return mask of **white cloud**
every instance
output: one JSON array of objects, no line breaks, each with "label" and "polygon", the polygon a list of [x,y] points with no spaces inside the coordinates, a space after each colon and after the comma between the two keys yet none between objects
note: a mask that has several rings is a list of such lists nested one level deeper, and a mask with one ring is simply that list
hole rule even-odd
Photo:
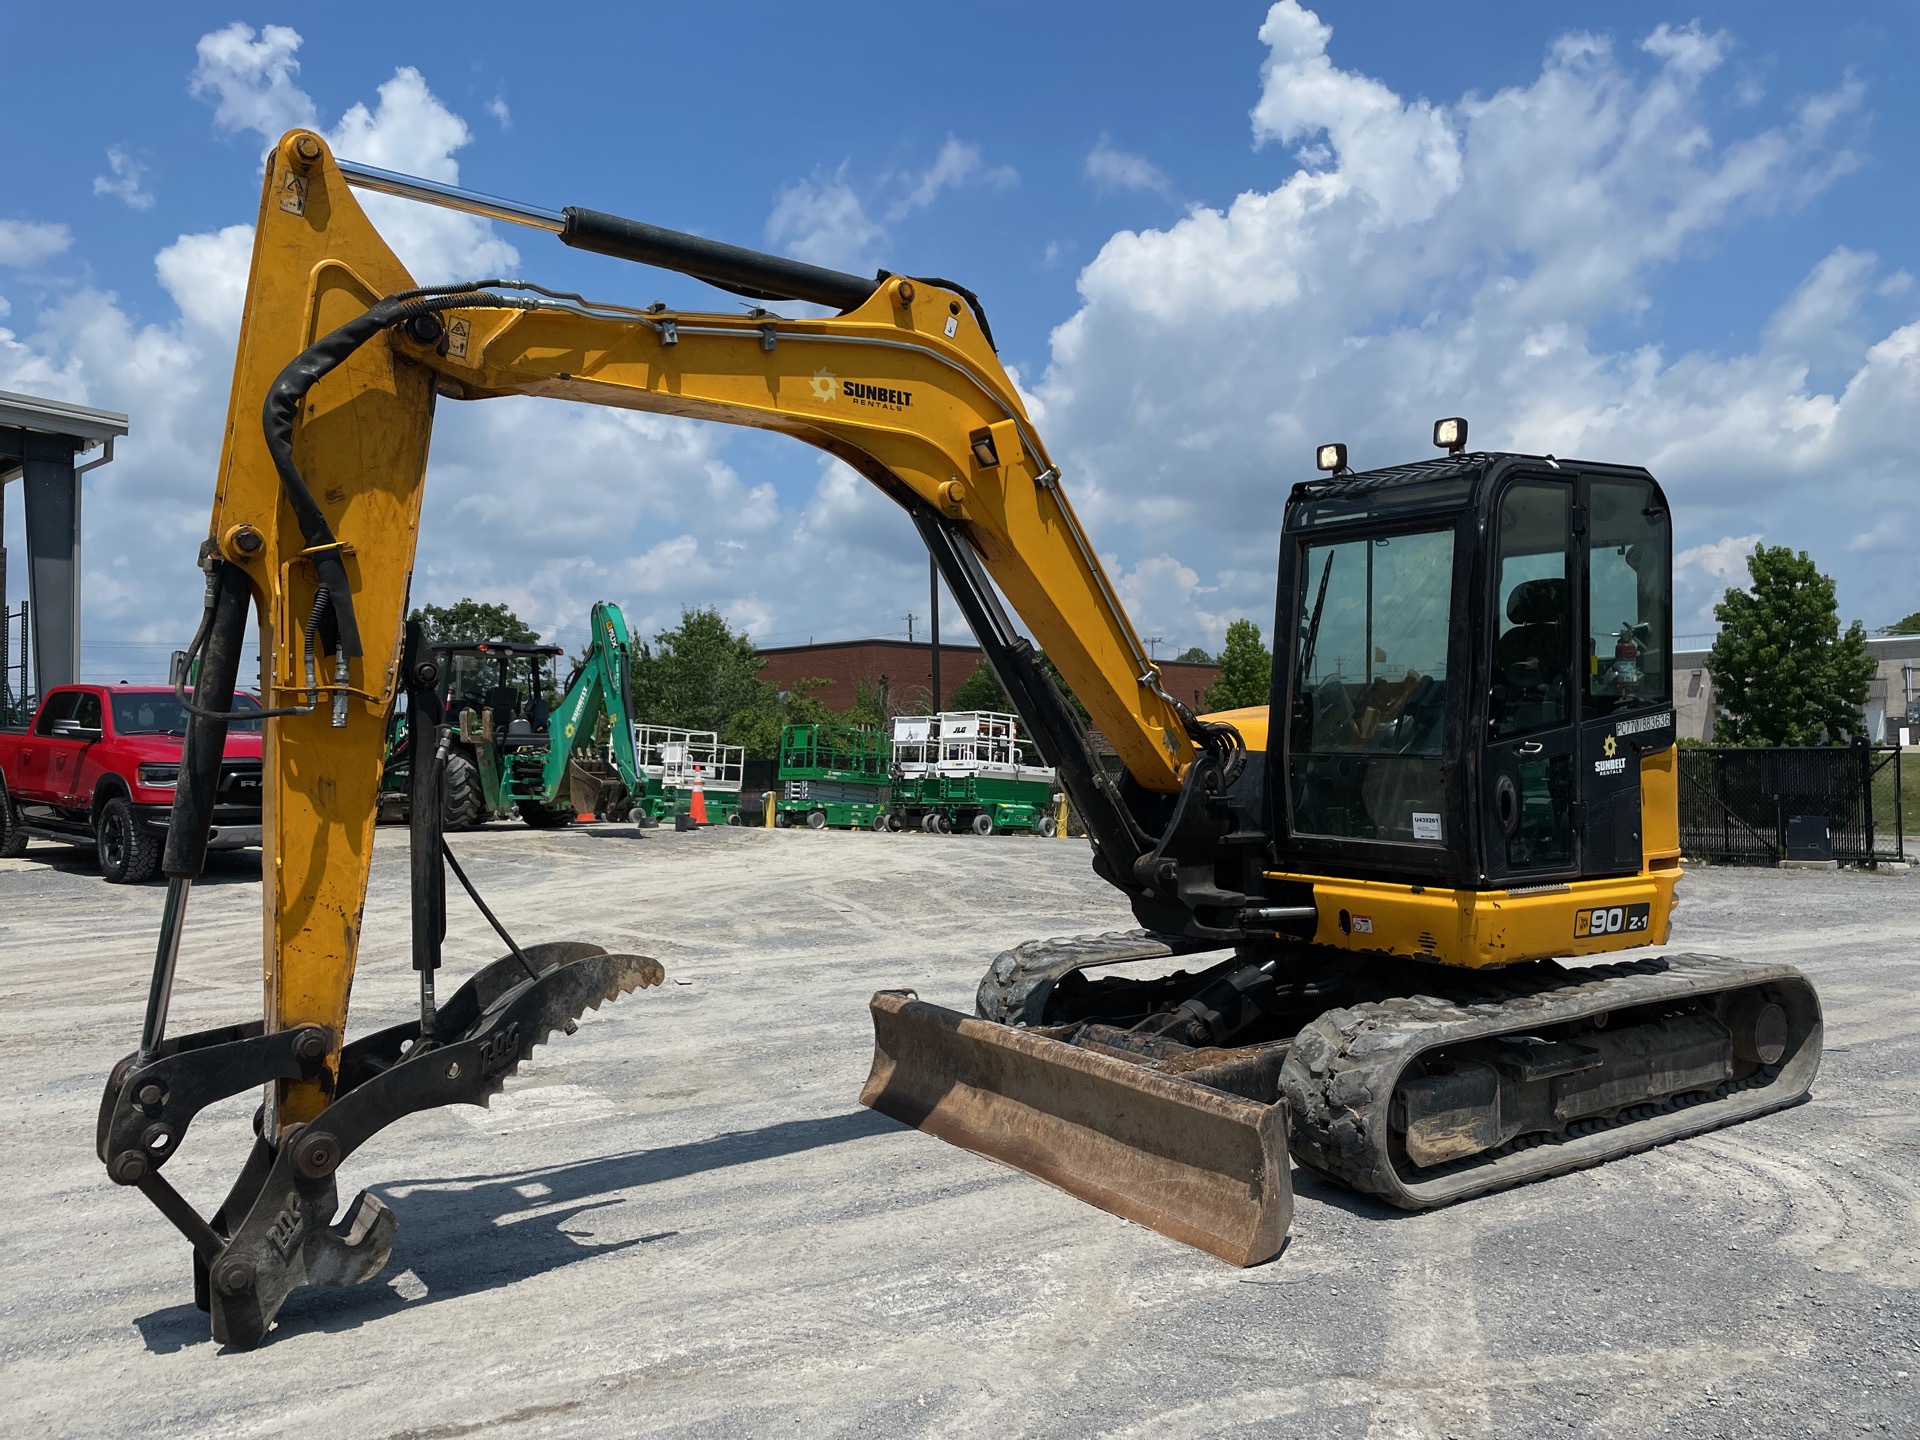
[{"label": "white cloud", "polygon": [[497,123],[502,131],[512,129],[512,119],[509,107],[503,95],[497,94],[484,107],[486,111]]},{"label": "white cloud", "polygon": [[294,81],[301,68],[294,58],[303,38],[289,26],[267,25],[257,34],[247,25],[238,21],[201,37],[197,45],[198,62],[190,80],[191,94],[214,100],[216,123],[229,132],[253,130],[270,145],[289,129],[316,124],[315,103]]},{"label": "white cloud", "polygon": [[949,135],[927,170],[907,178],[907,190],[888,210],[888,221],[896,223],[914,211],[932,205],[942,190],[974,184],[985,184],[1004,189],[1018,182],[1018,172],[1011,166],[988,167],[979,146]]},{"label": "white cloud", "polygon": [[111,176],[96,176],[92,185],[95,195],[116,196],[132,209],[145,210],[153,207],[156,198],[143,185],[145,169],[130,153],[120,146],[109,147],[107,154]]},{"label": "white cloud", "polygon": [[1140,191],[1170,194],[1173,188],[1169,177],[1144,156],[1116,149],[1110,145],[1109,137],[1103,134],[1085,160],[1085,174],[1101,191]]},{"label": "white cloud", "polygon": [[1728,537],[1679,550],[1673,558],[1676,577],[1696,571],[1717,581],[1734,581],[1745,572],[1747,558],[1763,538],[1760,533]]},{"label": "white cloud", "polygon": [[885,231],[868,216],[860,199],[846,179],[847,163],[833,171],[817,170],[812,177],[781,188],[765,226],[766,241],[792,257],[818,265],[853,271],[870,270],[875,247],[885,237]]},{"label": "white cloud", "polygon": [[[419,70],[405,65],[379,87],[375,108],[356,102],[326,136],[337,155],[375,166],[452,184],[461,178],[455,153],[472,142],[473,134],[463,119],[449,109],[432,93]],[[417,280],[428,283],[512,275],[520,265],[517,249],[497,236],[487,222],[476,217],[392,197],[362,193],[359,202]]]},{"label": "white cloud", "polygon": [[65,251],[73,244],[70,228],[63,224],[38,223],[0,219],[0,265],[24,267]]},{"label": "white cloud", "polygon": [[[1172,644],[1205,639],[1219,614],[1270,615],[1275,541],[1286,484],[1308,472],[1314,442],[1347,440],[1359,467],[1420,456],[1431,417],[1464,412],[1483,445],[1648,464],[1673,494],[1683,550],[1735,531],[1803,535],[1831,569],[1858,531],[1858,561],[1839,577],[1846,602],[1877,614],[1879,591],[1899,583],[1884,516],[1916,517],[1910,415],[1920,403],[1920,332],[1914,302],[1874,256],[1839,247],[1795,291],[1773,297],[1774,316],[1751,354],[1667,353],[1655,342],[1618,350],[1599,341],[1600,327],[1638,324],[1674,265],[1735,246],[1744,221],[1812,200],[1855,160],[1847,146],[1863,94],[1850,79],[1773,115],[1741,112],[1742,132],[1718,136],[1700,88],[1731,42],[1693,29],[1659,31],[1623,58],[1605,38],[1576,33],[1554,43],[1533,80],[1488,94],[1410,99],[1333,61],[1329,27],[1288,0],[1271,8],[1260,34],[1270,48],[1252,121],[1255,140],[1322,148],[1271,189],[1249,189],[1224,208],[1198,207],[1169,228],[1115,234],[1079,276],[1080,309],[1053,333],[1052,362],[1036,388],[1048,407],[1048,443],[1091,530],[1123,557],[1172,554],[1196,574],[1187,632],[1153,620]],[[1813,498],[1844,483],[1847,507]]]},{"label": "white cloud", "polygon": [[205,336],[212,344],[231,346],[239,331],[251,258],[253,226],[240,223],[216,232],[184,235],[156,255],[155,268],[160,282],[178,308],[187,331]]},{"label": "white cloud", "polygon": [[766,240],[790,256],[820,265],[858,272],[872,271],[880,249],[889,238],[886,227],[934,204],[943,191],[977,184],[1005,188],[1018,182],[1018,173],[1010,166],[988,166],[979,145],[949,136],[926,169],[883,178],[874,188],[876,194],[891,189],[896,195],[884,208],[884,224],[870,216],[868,202],[850,179],[851,161],[830,170],[818,167],[812,177],[781,188],[765,227]]}]

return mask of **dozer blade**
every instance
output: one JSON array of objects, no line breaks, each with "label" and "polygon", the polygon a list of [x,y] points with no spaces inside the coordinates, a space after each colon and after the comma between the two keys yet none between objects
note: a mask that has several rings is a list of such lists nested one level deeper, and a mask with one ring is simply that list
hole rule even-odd
[{"label": "dozer blade", "polygon": [[910,992],[880,991],[870,1001],[876,1041],[873,1068],[860,1096],[861,1103],[954,1144],[1025,1171],[1087,1202],[1240,1266],[1259,1264],[1279,1253],[1292,1213],[1284,1104],[1261,1104],[1165,1075],[1031,1031],[1014,1029],[920,1002]]}]

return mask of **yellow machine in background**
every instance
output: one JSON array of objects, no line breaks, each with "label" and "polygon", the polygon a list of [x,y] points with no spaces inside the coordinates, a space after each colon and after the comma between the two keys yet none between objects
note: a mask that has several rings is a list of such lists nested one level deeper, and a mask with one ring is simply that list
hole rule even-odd
[{"label": "yellow machine in background", "polygon": [[[209,540],[195,710],[164,868],[170,879],[146,1031],[106,1086],[97,1143],[114,1180],[141,1188],[194,1243],[197,1290],[220,1339],[255,1345],[295,1285],[363,1280],[385,1263],[395,1219],[366,1192],[334,1228],[338,1165],[386,1122],[429,1105],[482,1101],[550,1030],[662,972],[655,962],[576,943],[515,947],[440,1004],[434,990],[446,904],[434,765],[415,766],[412,848],[419,1019],[345,1042],[389,707],[404,686],[425,747],[438,722],[433,656],[403,625],[435,401],[537,395],[779,430],[842,459],[908,511],[1024,722],[1087,825],[1097,873],[1126,893],[1143,928],[1132,936],[1025,945],[993,962],[972,1018],[883,992],[866,1102],[1242,1264],[1273,1255],[1291,1214],[1286,1152],[1403,1205],[1435,1204],[1740,1118],[1804,1095],[1819,1057],[1818,1002],[1797,971],[1684,957],[1578,972],[1538,962],[1664,941],[1678,867],[1667,665],[1670,531],[1659,487],[1643,470],[1463,451],[1385,472],[1350,473],[1340,452],[1291,497],[1282,543],[1273,714],[1197,717],[1162,688],[997,354],[979,301],[955,283],[885,273],[868,280],[584,210],[542,211],[337,161],[313,133],[293,131],[269,159]],[[256,617],[267,707],[263,1014],[258,1023],[168,1038],[166,1010],[249,611]],[[601,304],[516,281],[418,288],[359,209],[355,185],[541,227],[573,246],[689,273],[755,299],[801,299],[839,312],[819,319]],[[262,1083],[272,1085],[258,1143],[221,1211],[205,1220],[161,1176],[198,1108]],[[1007,609],[1016,613],[1113,745],[1126,773],[1111,777]],[[1094,967],[1154,957],[1199,957],[1199,968],[1145,981],[1090,977]]]}]

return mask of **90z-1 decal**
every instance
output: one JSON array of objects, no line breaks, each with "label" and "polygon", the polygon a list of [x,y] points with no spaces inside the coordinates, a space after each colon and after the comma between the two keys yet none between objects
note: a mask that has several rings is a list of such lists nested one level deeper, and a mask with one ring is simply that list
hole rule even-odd
[{"label": "90z-1 decal", "polygon": [[1645,932],[1649,929],[1650,905],[1646,903],[1621,906],[1601,907],[1576,911],[1574,934],[1575,939],[1623,933]]}]

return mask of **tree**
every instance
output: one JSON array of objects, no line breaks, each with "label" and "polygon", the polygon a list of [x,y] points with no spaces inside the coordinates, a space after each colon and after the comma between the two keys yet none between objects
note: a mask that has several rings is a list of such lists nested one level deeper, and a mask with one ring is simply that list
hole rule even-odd
[{"label": "tree", "polygon": [[1215,658],[1204,647],[1193,646],[1181,652],[1176,658],[1179,663],[1193,663],[1210,665],[1216,663]]},{"label": "tree", "polygon": [[1012,702],[989,665],[983,661],[952,693],[951,708],[962,711],[984,711],[1007,713],[1012,711]]},{"label": "tree", "polygon": [[[723,738],[745,726],[756,739],[749,752],[767,756],[777,750],[779,704],[776,690],[757,675],[763,663],[746,634],[734,635],[717,609],[683,610],[679,626],[656,634],[653,644],[637,646],[632,665],[632,690],[635,718],[643,723],[722,732]],[[772,745],[765,739],[771,721]],[[748,743],[730,737],[728,743]]]},{"label": "tree", "polygon": [[1841,634],[1834,583],[1819,571],[1805,551],[1761,545],[1748,556],[1751,590],[1729,589],[1713,612],[1722,627],[1706,662],[1720,712],[1714,730],[1719,742],[1743,745],[1813,745],[1844,742],[1865,734],[1861,712],[1875,668],[1861,623],[1856,620]]},{"label": "tree", "polygon": [[1224,710],[1269,704],[1272,676],[1272,656],[1262,642],[1259,627],[1249,620],[1239,618],[1229,624],[1219,661],[1221,677],[1207,692],[1206,703],[1210,710]]},{"label": "tree", "polygon": [[1920,611],[1916,611],[1890,625],[1883,627],[1880,634],[1888,636],[1920,635]]},{"label": "tree", "polygon": [[469,597],[463,597],[451,606],[426,605],[414,609],[408,618],[422,624],[430,643],[476,643],[495,641],[538,643],[541,636],[504,604],[480,602]]}]

